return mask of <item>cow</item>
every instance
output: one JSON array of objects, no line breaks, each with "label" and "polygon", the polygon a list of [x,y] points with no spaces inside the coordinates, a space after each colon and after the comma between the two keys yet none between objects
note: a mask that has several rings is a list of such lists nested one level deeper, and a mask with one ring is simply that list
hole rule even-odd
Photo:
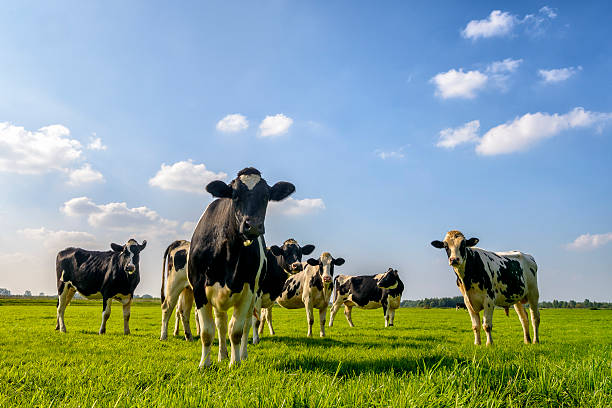
[{"label": "cow", "polygon": [[[238,365],[247,358],[247,335],[250,328],[256,293],[259,289],[261,274],[266,262],[264,234],[264,222],[268,202],[283,200],[295,191],[295,186],[287,182],[279,182],[270,187],[257,169],[251,167],[241,170],[230,184],[217,180],[208,184],[205,189],[216,198],[204,211],[193,233],[188,258],[187,276],[193,290],[201,332],[202,351],[199,368],[211,366],[210,351],[216,325],[219,338],[219,362],[227,357],[226,337],[228,333],[227,309],[233,308],[233,314],[228,326],[231,346],[230,367]],[[213,308],[216,316],[213,321]]]},{"label": "cow", "polygon": [[125,245],[111,243],[111,251],[91,251],[79,248],[70,247],[58,252],[56,259],[56,272],[58,293],[56,330],[66,332],[64,313],[67,306],[76,292],[89,299],[102,299],[102,322],[98,333],[103,335],[106,331],[106,324],[111,312],[111,302],[113,298],[123,304],[124,334],[130,334],[129,323],[131,305],[134,291],[140,281],[139,256],[146,246],[147,242],[145,239],[140,245],[135,239],[129,239]]},{"label": "cow", "polygon": [[291,238],[286,240],[281,247],[274,245],[266,251],[267,260],[266,265],[266,272],[261,282],[260,291],[255,307],[255,316],[253,316],[253,344],[257,344],[263,331],[263,327],[266,321],[271,335],[275,334],[272,322],[272,308],[276,299],[280,296],[286,281],[289,276],[299,272],[303,269],[302,258],[303,255],[308,255],[314,251],[315,246],[310,244],[301,247],[296,240]]},{"label": "cow", "polygon": [[400,307],[401,297],[404,287],[403,283],[399,277],[397,269],[389,268],[387,272],[375,275],[356,276],[340,275],[334,278],[334,300],[330,314],[329,327],[332,327],[336,314],[342,305],[344,305],[344,313],[350,327],[354,327],[352,319],[352,308],[356,306],[363,309],[372,309],[383,308],[383,312],[385,319],[385,327],[393,326],[394,322],[395,310]]},{"label": "cow", "polygon": [[456,302],[456,309],[457,311],[463,309],[467,310],[466,304],[462,302],[458,302],[457,304]]},{"label": "cow", "polygon": [[320,333],[320,337],[325,337],[325,323],[326,313],[333,289],[332,282],[334,271],[334,267],[343,265],[346,261],[342,258],[334,259],[329,252],[323,252],[318,259],[311,258],[307,260],[304,270],[290,277],[286,282],[282,292],[277,302],[280,306],[289,309],[294,309],[305,308],[308,326],[307,336],[312,337],[312,328],[314,321],[313,308],[319,309]]},{"label": "cow", "polygon": [[522,325],[525,343],[530,344],[529,326],[527,314],[524,309],[523,304],[528,302],[530,306],[531,318],[534,334],[533,343],[539,343],[539,332],[540,314],[538,308],[539,293],[537,282],[537,264],[531,255],[517,251],[503,252],[490,252],[474,246],[479,242],[478,238],[466,239],[461,231],[451,230],[445,236],[443,241],[435,240],[430,243],[436,248],[445,249],[448,257],[449,263],[456,275],[458,285],[471,318],[476,346],[481,344],[480,334],[481,324],[479,311],[483,310],[483,325],[487,338],[486,345],[492,345],[492,318],[495,305],[507,309],[513,305]]},{"label": "cow", "polygon": [[171,243],[167,248],[163,256],[162,269],[161,296],[162,322],[160,340],[167,340],[167,334],[168,322],[173,310],[176,305],[176,316],[174,332],[175,337],[178,333],[179,327],[179,321],[182,322],[186,341],[187,340],[192,342],[193,338],[190,327],[190,314],[193,303],[193,291],[187,279],[187,258],[190,246],[190,242],[185,240],[178,240]]}]

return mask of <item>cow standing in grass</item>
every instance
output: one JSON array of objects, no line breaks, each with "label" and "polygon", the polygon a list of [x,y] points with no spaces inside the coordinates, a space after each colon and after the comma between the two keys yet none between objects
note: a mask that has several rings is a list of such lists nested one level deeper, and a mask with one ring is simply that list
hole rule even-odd
[{"label": "cow standing in grass", "polygon": [[[281,181],[270,187],[255,168],[245,168],[239,172],[236,178],[229,185],[222,181],[213,181],[207,185],[206,190],[218,199],[212,202],[207,208],[200,219],[193,233],[188,259],[187,276],[193,290],[201,330],[202,352],[200,363],[200,368],[211,365],[210,350],[214,338],[215,322],[219,337],[219,353],[218,357],[220,361],[227,357],[226,338],[228,331],[227,310],[233,307],[233,313],[229,326],[229,334],[231,346],[230,366],[238,364],[247,357],[247,335],[250,327],[256,294],[259,289],[261,275],[266,261],[264,235],[264,222],[268,202],[283,200],[295,191],[294,184]],[[213,308],[215,315],[213,320]]]},{"label": "cow standing in grass", "polygon": [[356,276],[338,275],[334,280],[334,299],[330,315],[329,327],[332,327],[336,315],[339,309],[344,305],[345,312],[345,316],[350,326],[354,327],[352,320],[352,308],[355,306],[362,309],[372,309],[383,308],[383,312],[385,319],[385,327],[394,325],[395,310],[400,307],[401,297],[404,287],[397,270],[389,268],[387,272],[375,275]]},{"label": "cow standing in grass", "polygon": [[307,337],[312,337],[312,328],[314,321],[313,308],[319,309],[320,331],[320,336],[325,337],[325,323],[326,313],[333,289],[332,280],[334,272],[334,266],[340,266],[346,261],[342,258],[334,259],[329,252],[325,252],[317,259],[309,258],[303,271],[291,276],[286,282],[280,297],[277,299],[277,303],[281,306],[288,309],[294,309],[305,308],[306,312],[308,327]]},{"label": "cow standing in grass", "polygon": [[525,344],[530,342],[528,318],[523,306],[524,303],[529,303],[534,334],[533,343],[539,343],[539,332],[540,314],[538,308],[539,293],[537,283],[537,264],[532,256],[518,251],[504,252],[493,252],[474,247],[480,241],[476,238],[466,239],[461,232],[453,230],[448,232],[443,241],[436,240],[431,242],[432,246],[446,250],[450,265],[453,269],[457,277],[457,283],[462,294],[471,318],[476,345],[481,344],[480,332],[481,326],[479,311],[484,310],[483,317],[483,324],[487,339],[487,346],[492,344],[492,318],[495,305],[507,309],[513,305],[523,326]]},{"label": "cow standing in grass", "polygon": [[168,322],[173,310],[176,305],[176,316],[174,332],[175,337],[178,333],[179,327],[179,320],[183,325],[185,339],[189,341],[193,340],[189,322],[193,301],[193,292],[187,278],[187,259],[190,245],[189,241],[181,240],[177,240],[170,244],[167,248],[164,254],[162,266],[161,298],[162,318],[162,322],[160,339],[163,340],[167,339],[167,334]]},{"label": "cow standing in grass", "polygon": [[67,306],[76,292],[89,299],[102,299],[103,313],[99,334],[104,334],[106,330],[106,324],[111,312],[111,302],[113,298],[123,304],[124,334],[130,334],[129,321],[134,290],[140,281],[139,254],[146,246],[146,240],[141,244],[131,238],[124,246],[111,243],[111,251],[102,252],[85,250],[80,248],[67,248],[58,253],[56,259],[56,271],[58,294],[56,330],[66,332],[64,313]]}]

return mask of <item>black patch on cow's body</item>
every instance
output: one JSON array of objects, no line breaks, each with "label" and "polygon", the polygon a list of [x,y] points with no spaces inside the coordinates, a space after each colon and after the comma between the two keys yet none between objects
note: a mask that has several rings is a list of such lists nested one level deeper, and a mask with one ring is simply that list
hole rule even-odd
[{"label": "black patch on cow's body", "polygon": [[313,287],[318,289],[318,290],[322,291],[324,286],[323,283],[320,273],[315,273],[311,278],[309,283],[309,287]]},{"label": "black patch on cow's body", "polygon": [[285,299],[291,299],[295,297],[298,293],[300,288],[300,282],[297,275],[295,275],[288,278],[284,285],[282,293]]},{"label": "black patch on cow's body", "polygon": [[374,275],[365,275],[359,276],[348,277],[341,285],[336,277],[335,283],[336,296],[341,296],[350,295],[352,302],[359,307],[364,307],[371,302],[377,302],[381,304],[385,312],[388,306],[388,297],[395,297],[402,294],[404,289],[403,282],[397,277],[397,286],[392,289],[383,289],[378,286],[378,282]]},{"label": "black patch on cow's body", "polygon": [[480,289],[486,291],[489,297],[494,298],[494,293],[490,275],[488,270],[480,257],[479,252],[468,249],[466,251],[466,257],[465,268],[463,280],[466,292],[473,286],[478,285]]},{"label": "black patch on cow's body", "polygon": [[174,259],[173,263],[174,263],[175,270],[179,270],[184,268],[187,262],[187,250],[183,249],[178,251],[174,254]]},{"label": "black patch on cow's body", "polygon": [[533,276],[536,276],[536,271],[537,273],[536,269],[535,269],[531,267],[530,268],[531,273],[532,271]]},{"label": "black patch on cow's body", "polygon": [[268,294],[272,302],[276,300],[281,294],[289,276],[278,263],[277,257],[273,255],[270,250],[266,250],[266,254],[267,260],[265,273],[260,281],[260,289],[263,294]]},{"label": "black patch on cow's body", "polygon": [[107,299],[112,298],[119,294],[132,296],[140,280],[138,258],[134,256],[133,261],[136,270],[130,275],[125,269],[130,258],[125,252],[107,251],[91,251],[71,247],[59,252],[56,258],[56,269],[58,294],[62,295],[65,285],[71,285],[80,293],[87,297],[101,292],[104,308]]},{"label": "black patch on cow's body", "polygon": [[503,264],[500,268],[500,274],[499,281],[507,287],[501,290],[501,294],[505,296],[508,302],[514,303],[522,298],[525,291],[525,284],[523,274],[523,270],[519,261],[512,259],[504,258]]}]

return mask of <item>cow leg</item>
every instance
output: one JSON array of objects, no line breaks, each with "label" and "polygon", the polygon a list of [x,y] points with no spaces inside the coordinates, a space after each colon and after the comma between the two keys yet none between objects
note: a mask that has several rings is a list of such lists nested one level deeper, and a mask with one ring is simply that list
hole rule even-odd
[{"label": "cow leg", "polygon": [[273,327],[272,318],[272,305],[270,308],[266,309],[266,319],[268,326],[270,334],[271,335],[275,335],[275,332]]},{"label": "cow leg", "polygon": [[183,326],[185,338],[188,341],[193,341],[193,339],[190,327],[190,316],[193,305],[194,298],[192,288],[185,288],[181,294],[178,311],[180,311],[180,318]]},{"label": "cow leg", "polygon": [[307,335],[308,337],[312,337],[312,328],[314,321],[313,312],[313,308],[312,304],[308,301],[305,305],[307,321],[308,325],[308,330]]},{"label": "cow leg", "polygon": [[244,326],[242,334],[241,341],[240,360],[246,360],[248,356],[247,350],[248,340],[248,335],[251,328],[255,305],[256,299],[254,295],[252,300],[245,319]]},{"label": "cow leg", "polygon": [[253,332],[253,337],[252,341],[254,345],[258,344],[260,340],[259,336],[260,328],[263,324],[262,320],[258,320],[258,318],[261,319],[261,310],[262,300],[259,296],[255,301],[254,310],[250,318],[252,322]]},{"label": "cow leg", "polygon": [[[171,315],[176,305],[180,295],[184,288],[184,287],[177,285],[171,286],[170,281],[166,289],[166,296],[161,306],[162,310],[162,322],[160,340],[167,340],[167,335],[168,323]],[[178,334],[178,318],[175,324],[175,335]]]},{"label": "cow leg", "polygon": [[389,326],[394,326],[394,323],[395,309],[389,309]]},{"label": "cow leg", "polygon": [[319,309],[320,330],[320,337],[325,337],[325,321],[326,317],[327,307],[323,307],[325,308]]},{"label": "cow leg", "polygon": [[494,308],[494,305],[489,301],[485,303],[483,315],[483,324],[485,332],[487,338],[486,345],[489,346],[493,344],[492,333],[493,325],[492,320]]},{"label": "cow leg", "polygon": [[335,317],[341,305],[342,304],[334,303],[331,308],[330,313],[329,327],[333,327],[333,322],[334,324]]},{"label": "cow leg", "polygon": [[383,304],[383,311],[385,319],[385,327],[389,327],[389,310],[387,306]]},{"label": "cow leg", "polygon": [[111,312],[111,307],[112,299],[108,298],[103,298],[103,306],[102,321],[101,326],[99,332],[99,334],[104,334],[106,331],[106,324]]},{"label": "cow leg", "polygon": [[200,336],[201,334],[200,323],[198,315],[198,311],[197,307],[195,308],[194,309],[194,318],[196,326],[196,335]]},{"label": "cow leg", "polygon": [[258,327],[258,335],[261,336],[263,332],[265,323],[268,322],[268,315],[269,309],[267,308],[262,308],[261,310],[260,319]]},{"label": "cow leg", "polygon": [[218,359],[219,362],[223,360],[228,357],[227,346],[228,319],[227,311],[219,311],[215,309],[215,320],[217,328],[219,342]]},{"label": "cow leg", "polygon": [[199,309],[197,314],[199,319],[202,330],[201,336],[202,350],[201,360],[199,364],[199,368],[209,367],[211,365],[210,354],[211,346],[214,339],[215,325],[212,314],[212,305],[208,303]]},{"label": "cow leg", "polygon": [[522,326],[524,334],[524,340],[525,344],[529,344],[531,341],[529,331],[529,324],[527,314],[524,309],[523,305],[519,302],[515,304],[514,303],[514,307]]},{"label": "cow leg", "polygon": [[179,330],[180,328],[181,312],[182,294],[181,294],[176,305],[175,312],[175,323],[173,332],[173,336],[178,336]]},{"label": "cow leg", "polygon": [[123,312],[124,328],[124,332],[125,336],[130,334],[129,322],[131,311],[132,298],[127,303],[123,304]]},{"label": "cow leg", "polygon": [[67,306],[76,292],[74,288],[69,285],[64,284],[62,288],[62,293],[58,297],[57,315],[56,324],[56,330],[59,330],[64,333],[66,332],[66,328],[64,320],[64,313]]},{"label": "cow leg", "polygon": [[344,308],[344,313],[348,323],[350,327],[354,327],[354,323],[352,321],[352,306],[345,305]]},{"label": "cow leg", "polygon": [[468,309],[472,323],[472,328],[474,332],[474,339],[475,337],[474,344],[476,345],[480,345],[481,343],[481,329],[480,314],[477,312],[472,311],[471,309],[472,308]]},{"label": "cow leg", "polygon": [[538,298],[540,298],[536,295],[529,298],[529,302],[530,308],[531,319],[534,335],[533,340],[533,344],[539,343],[539,334],[540,314],[538,306]]},{"label": "cow leg", "polygon": [[243,301],[235,305],[234,306],[232,317],[229,323],[229,331],[231,348],[230,367],[239,365],[241,360],[241,345],[246,319],[249,318],[252,313],[253,307],[253,300],[243,292]]}]

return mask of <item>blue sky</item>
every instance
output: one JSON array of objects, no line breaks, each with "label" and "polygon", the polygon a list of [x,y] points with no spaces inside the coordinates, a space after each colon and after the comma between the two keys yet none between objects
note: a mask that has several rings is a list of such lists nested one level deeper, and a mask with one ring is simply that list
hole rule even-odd
[{"label": "blue sky", "polygon": [[189,239],[195,223],[210,200],[203,187],[216,177],[229,181],[241,168],[252,165],[260,169],[268,182],[292,181],[298,189],[289,201],[268,210],[266,241],[270,245],[291,237],[348,260],[338,273],[374,275],[392,266],[399,269],[406,286],[404,299],[459,295],[444,253],[428,245],[451,228],[479,238],[482,249],[520,250],[533,254],[538,263],[541,298],[611,301],[612,274],[608,257],[612,248],[612,85],[611,4],[607,2],[417,2],[294,2],[290,1],[182,3],[181,7],[135,2],[56,2],[52,5],[24,2],[4,3],[0,39],[0,177],[4,193],[0,199],[0,286],[11,290],[55,293],[54,258],[56,251],[72,244],[99,250],[132,237],[150,242],[141,259],[141,283],[136,293],[159,293],[162,250],[175,238]]}]

